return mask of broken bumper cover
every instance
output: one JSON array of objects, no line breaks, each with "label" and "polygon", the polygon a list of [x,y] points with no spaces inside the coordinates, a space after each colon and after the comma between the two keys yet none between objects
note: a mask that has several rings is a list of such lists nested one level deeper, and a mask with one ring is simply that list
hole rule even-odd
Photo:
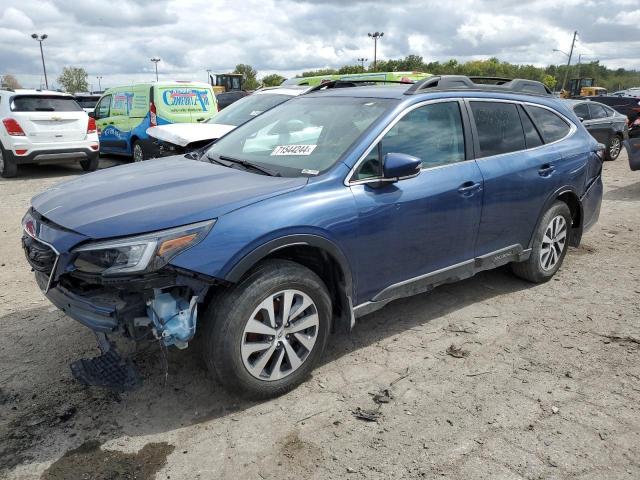
[{"label": "broken bumper cover", "polygon": [[[73,293],[61,286],[58,285],[49,289],[44,295],[58,308],[70,317],[96,332],[109,333],[114,332],[118,326],[118,305],[114,303],[110,305],[106,303],[98,304],[92,297],[84,297]],[[42,281],[45,285],[48,280],[46,275],[36,272],[36,276],[39,284],[42,288]]]}]

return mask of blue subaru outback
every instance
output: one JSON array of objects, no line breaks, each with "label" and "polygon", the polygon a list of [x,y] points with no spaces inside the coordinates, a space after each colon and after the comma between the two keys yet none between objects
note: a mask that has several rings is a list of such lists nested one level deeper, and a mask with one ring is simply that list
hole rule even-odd
[{"label": "blue subaru outback", "polygon": [[41,289],[55,306],[96,332],[102,355],[72,363],[73,375],[84,383],[127,388],[139,381],[131,361],[117,352],[114,341],[121,335],[135,342],[154,341],[181,349],[198,342],[210,371],[227,387],[257,399],[278,395],[300,384],[318,362],[331,336],[352,328],[356,319],[396,300],[509,263],[516,276],[537,283],[548,281],[560,267],[569,246],[578,246],[583,233],[597,221],[603,189],[601,171],[604,151],[567,107],[553,98],[541,83],[521,79],[486,82],[459,76],[441,76],[408,85],[338,88],[336,83],[282,104],[243,125],[199,153],[107,169],[62,183],[35,197],[24,219],[23,246]]}]

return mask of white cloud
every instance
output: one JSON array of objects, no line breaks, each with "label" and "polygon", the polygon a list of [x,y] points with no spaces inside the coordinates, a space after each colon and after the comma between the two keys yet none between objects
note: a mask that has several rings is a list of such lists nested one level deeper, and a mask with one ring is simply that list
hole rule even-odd
[{"label": "white cloud", "polygon": [[568,51],[574,29],[579,32],[576,54],[583,53],[611,67],[640,68],[640,11],[636,0],[539,0],[535,2],[516,0],[459,0],[455,3],[409,0],[398,3],[392,0],[358,1],[334,0],[216,0],[157,0],[150,2],[143,0],[23,0],[19,2],[0,0],[0,74],[13,73],[26,84],[36,87],[41,81],[40,51],[29,35],[34,32],[49,34],[44,46],[50,83],[66,65],[83,66],[94,84],[96,74],[103,77],[102,86],[153,78],[153,66],[149,60],[153,56],[160,56],[159,72],[163,78],[206,79],[206,68],[222,72],[231,70],[238,63],[250,63],[263,74],[275,72],[288,76],[308,69],[354,64],[360,56],[373,60],[373,44],[366,32],[384,31],[385,35],[378,44],[378,58],[397,58],[412,54],[421,55],[428,61],[455,58],[461,61],[494,56],[506,61],[541,65],[564,62],[566,57],[553,52],[554,47]]}]

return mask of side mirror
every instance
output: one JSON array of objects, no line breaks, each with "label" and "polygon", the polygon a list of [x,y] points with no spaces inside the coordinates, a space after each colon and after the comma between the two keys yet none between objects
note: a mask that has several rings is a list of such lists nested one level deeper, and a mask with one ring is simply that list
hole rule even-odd
[{"label": "side mirror", "polygon": [[397,181],[402,179],[415,177],[420,174],[421,168],[421,159],[413,156],[401,153],[394,153],[392,152],[385,155],[383,161],[383,174],[384,180],[391,181]]},{"label": "side mirror", "polygon": [[88,112],[88,116],[92,118],[96,119],[96,115],[95,111],[91,111],[93,112]]}]

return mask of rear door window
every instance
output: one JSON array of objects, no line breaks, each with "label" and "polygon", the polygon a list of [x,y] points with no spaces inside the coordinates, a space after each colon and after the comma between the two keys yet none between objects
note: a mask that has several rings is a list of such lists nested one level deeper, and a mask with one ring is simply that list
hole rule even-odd
[{"label": "rear door window", "polygon": [[608,116],[606,111],[604,107],[598,104],[590,104],[589,107],[592,119],[600,119],[605,118]]},{"label": "rear door window", "polygon": [[531,117],[541,134],[545,143],[551,143],[561,139],[568,135],[570,131],[570,127],[568,123],[563,120],[560,116],[545,108],[527,105],[526,108]]},{"label": "rear door window", "polygon": [[22,95],[13,97],[11,104],[11,110],[15,112],[65,112],[82,111],[82,109],[72,97],[45,95]]},{"label": "rear door window", "polygon": [[580,103],[574,107],[574,113],[580,118],[584,120],[590,120],[591,118],[588,105],[587,103]]},{"label": "rear door window", "polygon": [[481,158],[518,151],[526,148],[524,132],[519,116],[516,104],[499,102],[484,102],[472,101],[470,103],[478,134]]}]

